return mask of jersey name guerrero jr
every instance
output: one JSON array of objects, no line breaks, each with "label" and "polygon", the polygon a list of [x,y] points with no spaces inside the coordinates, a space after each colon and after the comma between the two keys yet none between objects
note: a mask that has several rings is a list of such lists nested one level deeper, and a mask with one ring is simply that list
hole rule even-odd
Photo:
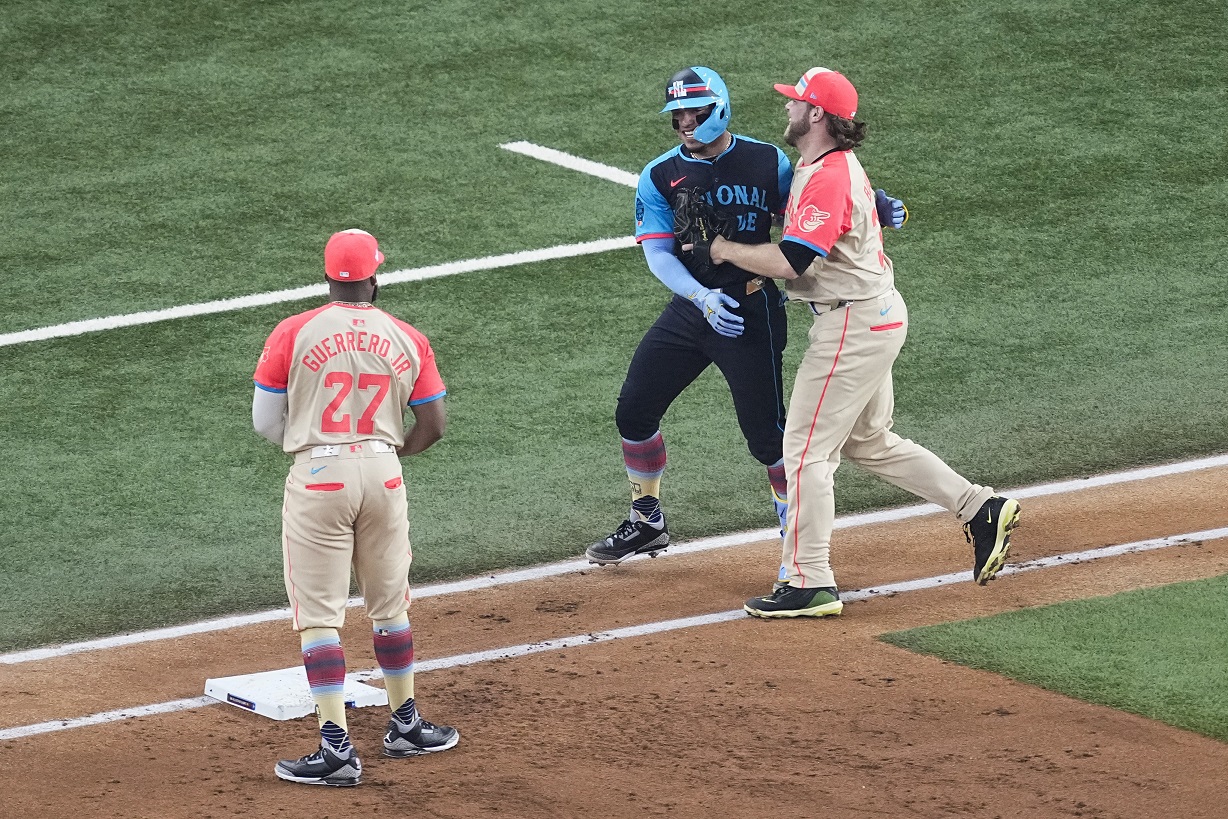
[{"label": "jersey name guerrero jr", "polygon": [[358,307],[333,303],[283,320],[269,337],[254,375],[255,386],[270,392],[287,392],[287,421],[283,446],[285,452],[295,452],[319,445],[338,445],[371,438],[399,447],[404,444],[404,411],[407,406],[439,399],[446,393],[428,339],[410,325],[374,307]]}]

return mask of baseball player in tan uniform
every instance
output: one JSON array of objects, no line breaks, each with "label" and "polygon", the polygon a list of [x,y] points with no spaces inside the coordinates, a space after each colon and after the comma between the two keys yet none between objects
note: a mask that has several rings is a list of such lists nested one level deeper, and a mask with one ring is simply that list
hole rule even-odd
[{"label": "baseball player in tan uniform", "polygon": [[834,473],[843,456],[896,485],[956,513],[974,550],[974,579],[983,586],[1003,567],[1020,512],[1018,501],[996,495],[991,488],[970,483],[929,450],[894,433],[892,367],[908,333],[908,307],[895,288],[893,264],[884,252],[873,187],[852,150],[865,138],[865,124],[855,119],[859,95],[842,73],[814,67],[794,85],[776,84],[776,90],[788,97],[785,141],[801,152],[790,190],[782,239],[778,244],[744,245],[717,238],[710,247],[713,262],[729,261],[756,274],[785,279],[788,299],[802,302],[813,316],[808,345],[797,373],[787,415],[783,451],[788,483],[788,513],[780,581],[771,595],[746,601],[745,611],[761,618],[838,615],[843,609],[828,556],[834,520]]},{"label": "baseball player in tan uniform", "polygon": [[[459,735],[454,728],[434,725],[418,716],[414,696],[412,631],[408,620],[410,549],[406,495],[400,458],[422,452],[442,437],[445,428],[444,389],[429,341],[414,327],[372,306],[378,290],[374,272],[384,258],[373,235],[357,229],[335,233],[325,246],[324,261],[331,302],[283,320],[269,336],[254,375],[253,424],[257,432],[293,456],[294,462],[285,483],[283,517],[284,580],[321,731],[321,748],[306,757],[276,763],[276,776],[299,783],[346,786],[360,783],[362,766],[348,735],[344,697],[345,662],[339,635],[349,591],[351,564],[372,625],[374,646],[393,714],[382,742],[386,756],[401,757],[446,750],[456,745]],[[405,430],[405,408],[415,416],[411,429]]]}]

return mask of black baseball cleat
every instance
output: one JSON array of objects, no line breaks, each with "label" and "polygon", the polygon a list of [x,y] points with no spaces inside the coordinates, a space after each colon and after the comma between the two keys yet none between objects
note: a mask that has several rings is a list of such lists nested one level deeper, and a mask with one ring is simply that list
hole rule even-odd
[{"label": "black baseball cleat", "polygon": [[647,553],[652,558],[668,547],[669,541],[668,531],[663,522],[659,529],[644,521],[635,521],[625,520],[616,531],[602,541],[591,545],[585,552],[590,563],[605,565],[617,564],[633,555]]},{"label": "black baseball cleat", "polygon": [[838,615],[842,612],[843,606],[836,587],[828,587],[804,589],[787,585],[774,588],[771,595],[747,600],[743,610],[752,616],[768,618],[807,617],[817,617]]},{"label": "black baseball cleat", "polygon": [[1011,532],[1018,526],[1021,508],[1018,501],[994,495],[984,503],[971,521],[964,524],[965,537],[974,547],[974,562],[973,575],[978,585],[984,585],[994,578],[1005,564],[1009,549]]},{"label": "black baseball cleat", "polygon": [[395,717],[389,721],[383,741],[384,755],[394,758],[402,758],[444,751],[453,747],[459,742],[459,732],[453,727],[439,726],[420,718],[411,726],[400,722]]},{"label": "black baseball cleat", "polygon": [[346,787],[360,784],[362,765],[353,748],[349,748],[346,754],[339,753],[323,745],[314,753],[296,760],[280,760],[275,767],[275,774],[281,779],[297,783]]}]

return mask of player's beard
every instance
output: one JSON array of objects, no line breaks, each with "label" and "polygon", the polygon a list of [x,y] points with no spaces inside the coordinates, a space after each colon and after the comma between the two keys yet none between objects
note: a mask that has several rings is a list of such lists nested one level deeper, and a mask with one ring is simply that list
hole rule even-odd
[{"label": "player's beard", "polygon": [[784,140],[790,147],[796,147],[799,140],[810,132],[812,126],[809,117],[805,117],[799,121],[794,121],[790,120],[784,134]]}]

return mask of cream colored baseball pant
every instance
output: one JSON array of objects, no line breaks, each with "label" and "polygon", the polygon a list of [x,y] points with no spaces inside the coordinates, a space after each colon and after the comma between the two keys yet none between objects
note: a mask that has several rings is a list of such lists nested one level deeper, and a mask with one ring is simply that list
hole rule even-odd
[{"label": "cream colored baseball pant", "polygon": [[828,558],[834,521],[834,474],[843,456],[901,488],[957,514],[962,521],[970,519],[994,490],[970,483],[929,450],[892,432],[894,404],[892,366],[906,338],[908,326],[907,307],[899,293],[893,290],[872,300],[837,304],[808,303],[815,314],[808,345],[798,370],[790,402],[784,436],[784,457],[788,483],[788,524],[783,542],[782,565],[791,585],[806,588],[837,586]]},{"label": "cream colored baseball pant", "polygon": [[283,512],[283,551],[285,584],[292,612],[294,630],[318,627],[342,628],[349,593],[351,564],[369,617],[374,620],[390,620],[407,611],[410,599],[408,574],[412,558],[409,536],[406,493],[400,460],[391,444],[369,440],[298,452],[285,484]]}]

